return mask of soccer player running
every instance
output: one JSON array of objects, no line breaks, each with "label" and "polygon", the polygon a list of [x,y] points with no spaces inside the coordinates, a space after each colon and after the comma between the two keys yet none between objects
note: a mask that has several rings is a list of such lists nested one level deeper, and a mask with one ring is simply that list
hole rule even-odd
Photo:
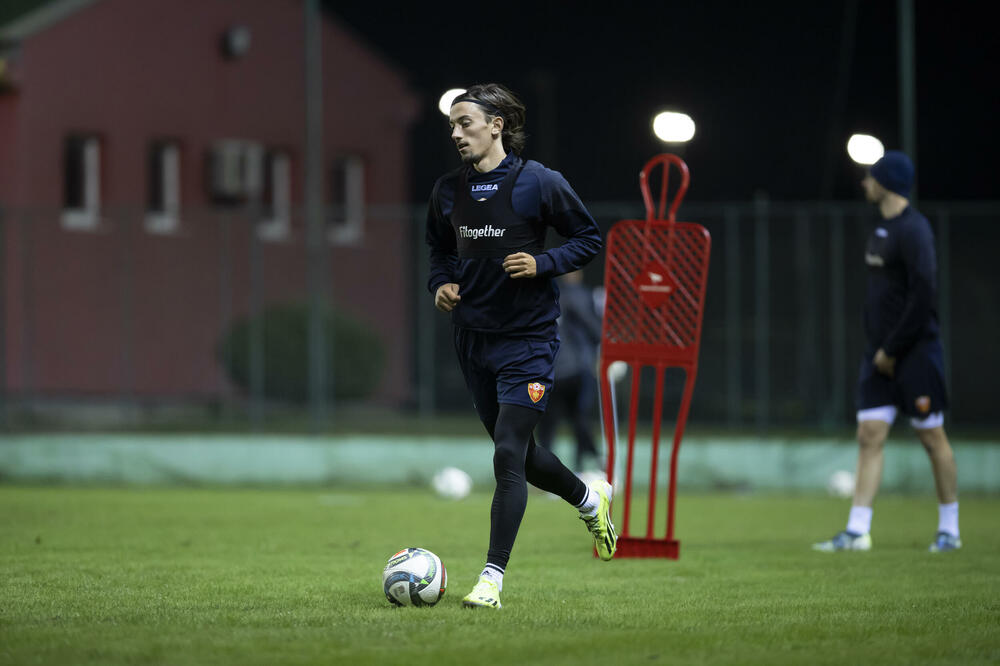
[{"label": "soccer player running", "polygon": [[867,347],[861,363],[857,397],[857,437],[859,444],[856,487],[846,529],[831,539],[812,546],[821,551],[868,551],[871,547],[872,504],[880,483],[883,465],[883,444],[899,411],[908,416],[931,461],[939,504],[939,526],[930,549],[932,553],[960,549],[957,491],[957,470],[953,452],[943,427],[943,413],[947,406],[942,350],[936,313],[936,262],[932,230],[926,218],[910,205],[908,198],[913,185],[914,168],[909,158],[900,151],[889,151],[873,165],[861,183],[868,201],[876,204],[883,219],[869,237],[865,258],[868,269],[868,284],[864,312]]},{"label": "soccer player running", "polygon": [[[450,112],[451,133],[464,165],[437,180],[430,199],[425,239],[430,249],[429,289],[439,310],[452,313],[456,353],[477,413],[494,443],[493,462],[496,484],[491,510],[491,529],[486,563],[473,590],[462,600],[465,607],[499,607],[504,574],[526,505],[528,483],[559,496],[576,507],[593,536],[599,557],[609,561],[615,553],[617,536],[610,519],[611,486],[600,479],[587,486],[551,452],[536,444],[532,435],[553,390],[554,361],[559,348],[556,321],[559,315],[558,290],[553,277],[582,267],[602,249],[599,227],[561,174],[520,156],[524,143],[525,107],[513,93],[497,83],[473,86],[453,101]],[[566,240],[562,245],[544,251],[545,237],[549,226]]]}]

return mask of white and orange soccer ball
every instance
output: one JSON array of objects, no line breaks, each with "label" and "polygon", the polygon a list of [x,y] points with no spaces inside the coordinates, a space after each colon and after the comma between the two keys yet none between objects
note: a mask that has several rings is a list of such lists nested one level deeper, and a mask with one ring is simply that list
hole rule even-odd
[{"label": "white and orange soccer ball", "polygon": [[441,559],[431,551],[421,548],[412,547],[401,550],[389,558],[382,575],[383,591],[389,602],[396,606],[433,606],[444,596],[447,585],[447,572]]}]

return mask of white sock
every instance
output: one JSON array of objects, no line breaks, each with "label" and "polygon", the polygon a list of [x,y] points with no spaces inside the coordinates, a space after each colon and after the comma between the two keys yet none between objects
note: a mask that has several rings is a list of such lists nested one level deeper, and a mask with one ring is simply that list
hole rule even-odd
[{"label": "white sock", "polygon": [[600,505],[600,495],[593,489],[586,485],[587,493],[582,502],[576,506],[582,516],[593,517],[597,515],[597,512]]},{"label": "white sock", "polygon": [[485,564],[485,567],[479,577],[485,577],[497,584],[498,590],[502,590],[504,570],[493,564]]},{"label": "white sock", "polygon": [[872,507],[856,506],[852,506],[850,510],[847,531],[857,534],[869,534],[873,512]]},{"label": "white sock", "polygon": [[949,504],[939,504],[939,520],[938,531],[948,533],[955,537],[959,537],[959,528],[958,524],[959,506],[957,501]]}]

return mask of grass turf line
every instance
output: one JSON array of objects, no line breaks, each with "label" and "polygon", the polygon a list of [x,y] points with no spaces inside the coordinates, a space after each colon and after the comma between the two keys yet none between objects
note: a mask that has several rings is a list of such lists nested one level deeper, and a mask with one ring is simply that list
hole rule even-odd
[{"label": "grass turf line", "polygon": [[[996,663],[1000,657],[1000,560],[1000,535],[994,527],[1000,498],[962,498],[963,550],[937,556],[925,552],[937,524],[933,498],[885,496],[877,500],[871,553],[813,553],[808,546],[842,528],[848,503],[819,496],[680,495],[676,531],[682,543],[680,561],[619,559],[606,564],[591,556],[589,533],[565,503],[532,493],[505,581],[502,611],[469,611],[459,606],[483,564],[487,542],[490,494],[477,492],[462,502],[447,502],[419,489],[244,490],[0,487],[0,664],[386,664],[517,663],[521,664],[780,663]],[[380,592],[380,573],[386,558],[412,544],[441,555],[450,575],[447,596],[434,608],[392,609]]]}]

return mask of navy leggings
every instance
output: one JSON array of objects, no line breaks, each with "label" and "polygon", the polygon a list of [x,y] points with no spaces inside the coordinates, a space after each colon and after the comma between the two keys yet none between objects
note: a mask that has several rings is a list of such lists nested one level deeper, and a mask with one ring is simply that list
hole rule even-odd
[{"label": "navy leggings", "polygon": [[527,483],[558,496],[575,506],[583,502],[587,492],[586,485],[550,451],[536,444],[532,433],[542,414],[539,410],[511,404],[500,404],[495,419],[483,421],[495,445],[494,468],[496,487],[492,503],[490,541],[487,562],[505,570],[525,510],[527,499]]}]

